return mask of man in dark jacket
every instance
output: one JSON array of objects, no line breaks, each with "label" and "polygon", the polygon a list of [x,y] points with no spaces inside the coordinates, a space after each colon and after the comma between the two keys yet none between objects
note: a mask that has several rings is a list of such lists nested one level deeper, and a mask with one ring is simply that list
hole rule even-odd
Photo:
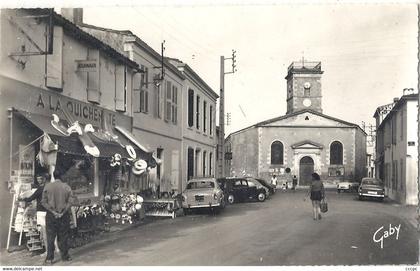
[{"label": "man in dark jacket", "polygon": [[70,226],[70,210],[71,204],[70,200],[72,193],[70,186],[63,182],[62,183],[61,175],[58,171],[54,171],[54,177],[55,181],[47,184],[44,189],[42,200],[42,204],[47,211],[46,219],[47,237],[48,246],[47,255],[45,262],[47,264],[52,264],[54,259],[54,248],[55,250],[54,242],[56,235],[58,238],[58,244],[61,254],[62,261],[70,261],[71,259],[68,253],[68,241]]}]

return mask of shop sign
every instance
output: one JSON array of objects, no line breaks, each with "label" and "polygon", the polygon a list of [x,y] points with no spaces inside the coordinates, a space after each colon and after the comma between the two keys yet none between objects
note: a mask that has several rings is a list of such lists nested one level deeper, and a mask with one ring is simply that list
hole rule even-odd
[{"label": "shop sign", "polygon": [[[89,104],[73,100],[69,100],[64,97],[55,96],[49,95],[44,95],[40,93],[37,100],[36,107],[52,111],[49,114],[56,114],[64,110],[70,115],[74,117],[78,120],[82,120],[86,123],[91,123],[93,122],[100,125],[105,117],[110,120],[110,124],[115,127],[116,123],[116,115],[111,112],[105,112],[105,110],[101,109]],[[103,114],[108,114],[108,116],[103,116]]]},{"label": "shop sign", "polygon": [[76,60],[76,67],[78,72],[97,72],[98,62],[96,59],[94,60]]}]

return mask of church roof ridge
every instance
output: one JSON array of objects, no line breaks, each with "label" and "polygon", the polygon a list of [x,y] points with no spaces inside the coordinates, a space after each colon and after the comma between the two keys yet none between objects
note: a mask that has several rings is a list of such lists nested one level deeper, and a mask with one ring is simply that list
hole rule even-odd
[{"label": "church roof ridge", "polygon": [[302,114],[303,113],[310,113],[329,119],[339,122],[340,122],[346,125],[351,126],[359,127],[360,129],[359,125],[336,118],[319,112],[314,110],[308,109],[303,109],[292,113],[283,115],[278,117],[266,120],[255,124],[255,126],[259,126],[266,125],[273,122],[280,120],[287,119],[287,118]]}]

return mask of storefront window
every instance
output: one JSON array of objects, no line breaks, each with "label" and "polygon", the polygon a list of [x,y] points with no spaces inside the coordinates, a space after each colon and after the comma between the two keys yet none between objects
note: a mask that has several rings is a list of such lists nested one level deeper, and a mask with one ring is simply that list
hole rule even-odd
[{"label": "storefront window", "polygon": [[82,195],[90,196],[94,196],[95,188],[94,165],[93,159],[86,157],[71,155],[66,155],[66,159],[72,162],[70,166],[64,173],[62,177],[65,182],[70,186],[74,194],[79,196]]}]

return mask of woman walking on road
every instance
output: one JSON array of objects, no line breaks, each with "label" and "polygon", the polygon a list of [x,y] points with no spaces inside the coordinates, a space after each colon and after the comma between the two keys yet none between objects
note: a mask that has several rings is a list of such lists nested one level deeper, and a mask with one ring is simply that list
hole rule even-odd
[{"label": "woman walking on road", "polygon": [[322,199],[324,199],[325,195],[324,187],[319,175],[317,173],[313,173],[312,176],[312,182],[307,196],[310,195],[310,199],[312,200],[313,212],[313,220],[317,220],[321,219],[321,215],[320,204]]}]

